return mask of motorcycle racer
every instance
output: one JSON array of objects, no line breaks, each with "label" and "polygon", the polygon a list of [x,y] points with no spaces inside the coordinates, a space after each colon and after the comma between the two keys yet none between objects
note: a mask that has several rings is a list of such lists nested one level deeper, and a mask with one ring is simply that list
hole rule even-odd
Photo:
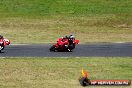
[{"label": "motorcycle racer", "polygon": [[58,47],[64,47],[66,49],[67,48],[69,44],[68,37],[66,35],[65,37],[59,38],[57,42]]},{"label": "motorcycle racer", "polygon": [[0,53],[2,49],[3,50],[5,47],[5,46],[10,44],[10,40],[6,39],[1,35],[0,36]]},{"label": "motorcycle racer", "polygon": [[58,39],[57,43],[50,48],[50,51],[67,51],[71,52],[79,42],[79,40],[75,40],[75,37],[72,35],[68,35],[70,36],[65,36]]},{"label": "motorcycle racer", "polygon": [[71,45],[72,43],[73,41],[74,43],[75,38],[72,34],[68,36],[67,35],[64,37],[58,39],[58,43],[61,45]]}]

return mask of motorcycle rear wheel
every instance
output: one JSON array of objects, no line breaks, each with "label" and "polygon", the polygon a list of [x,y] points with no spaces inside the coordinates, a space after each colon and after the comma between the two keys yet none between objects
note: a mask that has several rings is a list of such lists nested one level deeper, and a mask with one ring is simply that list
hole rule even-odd
[{"label": "motorcycle rear wheel", "polygon": [[55,51],[53,52],[57,51],[56,46],[54,45],[52,46],[51,46],[50,50],[49,48],[50,52]]},{"label": "motorcycle rear wheel", "polygon": [[0,51],[4,49],[5,48],[3,43],[1,46],[0,44]]}]

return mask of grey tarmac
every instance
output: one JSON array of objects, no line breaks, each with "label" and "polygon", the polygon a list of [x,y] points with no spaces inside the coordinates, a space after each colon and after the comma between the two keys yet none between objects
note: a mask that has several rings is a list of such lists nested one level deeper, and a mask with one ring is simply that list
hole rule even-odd
[{"label": "grey tarmac", "polygon": [[26,45],[11,45],[6,47],[5,50],[0,53],[0,57],[132,57],[132,43],[92,43],[94,44],[91,43],[87,44],[81,44],[77,45],[75,49],[74,48],[73,52],[50,52],[49,49],[51,46],[51,44],[38,44],[34,45],[36,44]]}]

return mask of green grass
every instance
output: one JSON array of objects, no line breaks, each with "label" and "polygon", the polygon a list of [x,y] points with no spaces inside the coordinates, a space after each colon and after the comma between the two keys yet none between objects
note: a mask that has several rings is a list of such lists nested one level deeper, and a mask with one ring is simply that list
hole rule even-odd
[{"label": "green grass", "polygon": [[49,16],[56,15],[62,15],[60,14],[67,15],[76,15],[74,16],[86,15],[86,16],[90,14],[94,15],[97,14],[101,14],[99,15],[106,14],[131,14],[132,10],[132,1],[130,0],[108,0],[110,1],[106,0],[80,0],[61,0],[18,0],[0,0],[0,6],[1,10],[0,11],[2,12],[1,15],[6,15],[10,17],[11,16],[38,16],[51,15]]},{"label": "green grass", "polygon": [[[3,88],[82,88],[79,83],[78,79],[81,75],[81,69],[83,68],[87,71],[89,72],[89,78],[92,79],[128,79],[132,80],[132,66],[131,61],[132,63],[132,58],[124,58],[114,57],[104,58],[91,57],[87,58],[1,58],[0,61],[0,87]],[[111,88],[123,88],[125,87],[120,86],[116,87],[117,86]],[[96,88],[110,88],[112,87],[104,87],[101,86]],[[132,87],[132,86],[129,86],[127,87],[124,88],[129,88]],[[89,88],[93,88],[95,87],[91,87]]]},{"label": "green grass", "polygon": [[61,35],[67,34],[74,33],[79,40],[83,43],[92,42],[132,42],[132,1],[130,0],[0,0],[0,34],[4,35],[8,38],[11,39],[12,43],[45,43],[56,42],[57,38],[63,36]]}]

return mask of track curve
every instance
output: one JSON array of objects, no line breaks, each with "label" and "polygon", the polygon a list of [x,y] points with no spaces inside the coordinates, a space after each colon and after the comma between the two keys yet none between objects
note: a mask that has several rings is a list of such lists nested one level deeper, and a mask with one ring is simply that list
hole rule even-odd
[{"label": "track curve", "polygon": [[0,52],[0,57],[95,57],[93,56],[98,57],[132,57],[132,43],[109,43],[111,44],[105,43],[99,43],[95,44],[91,44],[83,45],[84,44],[77,45],[76,49],[72,52],[49,52],[49,49],[51,45],[22,45],[11,45],[6,47],[4,51],[3,50],[1,54]]}]

